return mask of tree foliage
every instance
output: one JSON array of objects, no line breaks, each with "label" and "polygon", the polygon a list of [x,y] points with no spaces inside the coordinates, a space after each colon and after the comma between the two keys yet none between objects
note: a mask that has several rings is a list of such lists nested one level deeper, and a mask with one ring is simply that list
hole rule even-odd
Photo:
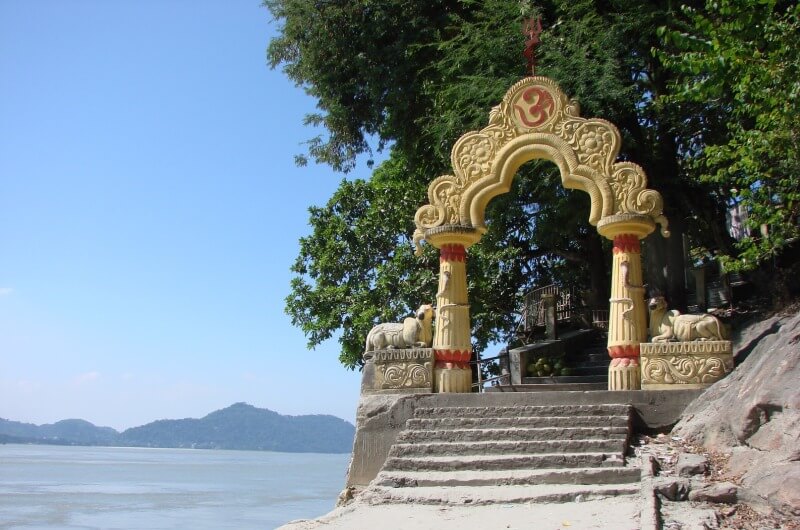
[{"label": "tree foliage", "polygon": [[[706,28],[696,14],[702,2],[689,2],[688,11],[673,11],[671,3],[625,0],[552,0],[534,3],[506,0],[384,0],[265,0],[266,5],[283,27],[268,48],[268,60],[318,100],[318,112],[307,117],[307,123],[324,126],[325,135],[310,139],[305,155],[345,173],[352,168],[357,155],[370,152],[369,138],[377,138],[379,149],[391,145],[390,155],[369,181],[343,181],[327,205],[310,209],[311,234],[302,240],[286,310],[314,346],[334,336],[342,342],[342,363],[353,368],[360,363],[364,336],[376,321],[400,320],[420,304],[435,299],[437,260],[431,248],[421,260],[412,256],[409,241],[414,211],[426,201],[426,186],[436,176],[448,172],[450,147],[463,133],[486,126],[488,111],[525,72],[521,20],[529,15],[542,15],[544,28],[536,72],[551,77],[581,103],[582,115],[603,117],[619,127],[623,137],[621,157],[642,164],[653,187],[662,193],[673,234],[669,241],[654,235],[646,247],[653,266],[648,281],[666,291],[674,306],[684,305],[683,233],[698,245],[718,249],[722,255],[742,257],[725,229],[725,211],[734,195],[738,199],[796,209],[788,169],[797,159],[760,158],[778,143],[796,143],[796,132],[766,136],[787,119],[771,102],[787,106],[792,99],[763,100],[759,110],[739,115],[737,100],[725,91],[745,70],[722,70],[718,100],[700,96],[716,72],[706,67],[714,52],[698,35]],[[477,352],[511,332],[518,295],[533,286],[554,282],[590,286],[599,298],[607,296],[609,247],[587,223],[588,201],[583,194],[562,189],[556,167],[543,161],[523,165],[510,192],[491,201],[487,211],[488,231],[472,249],[468,260],[474,347]],[[733,164],[732,138],[739,147],[763,140],[765,146]],[[753,131],[752,121],[774,110],[775,115],[756,128],[765,134],[747,140],[735,131]],[[788,14],[769,40],[775,44],[792,23]],[[759,163],[774,170],[754,178],[753,166]],[[777,82],[788,97],[789,73]],[[769,56],[773,68],[783,68],[778,56]],[[729,0],[719,5],[735,6],[747,0]],[[791,237],[772,230],[769,237]],[[750,79],[752,89],[765,87]],[[688,45],[699,49],[685,55]]]},{"label": "tree foliage", "polygon": [[676,53],[657,52],[664,62],[676,75],[670,86],[672,93],[663,99],[666,105],[700,105],[725,117],[723,134],[709,135],[702,125],[685,138],[688,167],[696,178],[717,187],[719,197],[728,204],[742,203],[748,213],[747,224],[751,234],[736,244],[736,252],[722,255],[721,259],[728,269],[749,270],[780,253],[785,246],[800,235],[798,220],[800,212],[800,108],[797,103],[800,93],[800,8],[796,2],[777,2],[773,0],[714,0],[706,3],[703,10],[684,9],[690,27],[685,31],[661,29],[664,42],[675,47]]}]

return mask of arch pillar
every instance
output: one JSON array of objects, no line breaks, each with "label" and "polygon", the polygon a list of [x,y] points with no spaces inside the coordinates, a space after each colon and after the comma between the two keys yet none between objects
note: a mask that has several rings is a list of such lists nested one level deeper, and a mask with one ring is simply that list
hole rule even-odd
[{"label": "arch pillar", "polygon": [[605,217],[597,225],[598,232],[614,242],[613,248],[611,294],[609,305],[608,353],[612,359],[609,367],[608,382],[608,390],[637,390],[641,388],[640,362],[640,343],[646,341],[647,329],[641,255],[641,240],[655,229],[655,224],[651,217],[635,214],[620,214]]},{"label": "arch pillar", "polygon": [[472,371],[469,364],[472,356],[471,329],[466,271],[467,249],[481,237],[474,229],[463,227],[450,227],[444,226],[428,235],[428,241],[440,250],[440,271],[436,302],[436,323],[433,344],[435,361],[434,372],[434,391],[438,393],[464,393],[471,392],[472,382]]}]

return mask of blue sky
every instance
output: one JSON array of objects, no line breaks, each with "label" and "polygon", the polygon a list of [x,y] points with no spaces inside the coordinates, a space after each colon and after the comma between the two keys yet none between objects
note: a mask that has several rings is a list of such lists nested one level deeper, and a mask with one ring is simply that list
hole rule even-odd
[{"label": "blue sky", "polygon": [[[293,158],[313,132],[301,124],[303,115],[314,110],[314,101],[266,64],[265,49],[276,28],[258,0],[174,0],[82,1],[0,0],[0,369],[0,417],[39,424],[76,417],[120,429],[163,418],[199,417],[240,400],[286,414],[327,413],[354,420],[360,376],[338,364],[338,343],[332,340],[312,352],[282,310],[300,237],[308,232],[307,207],[324,203],[342,178],[325,166],[295,167]],[[368,177],[365,162],[349,177]]]}]

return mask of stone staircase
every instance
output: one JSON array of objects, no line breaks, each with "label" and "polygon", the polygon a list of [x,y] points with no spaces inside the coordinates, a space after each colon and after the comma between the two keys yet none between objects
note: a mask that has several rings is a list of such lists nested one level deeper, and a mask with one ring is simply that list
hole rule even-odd
[{"label": "stone staircase", "polygon": [[610,404],[606,405],[585,405],[446,407],[417,408],[392,447],[380,472],[363,494],[365,499],[373,503],[468,504],[546,502],[562,502],[619,495],[639,494],[640,468],[625,465],[625,454],[630,433],[631,409],[630,405]]}]

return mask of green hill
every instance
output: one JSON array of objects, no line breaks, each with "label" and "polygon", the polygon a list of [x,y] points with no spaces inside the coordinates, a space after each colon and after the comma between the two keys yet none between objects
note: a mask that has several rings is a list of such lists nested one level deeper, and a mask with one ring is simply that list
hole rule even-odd
[{"label": "green hill", "polygon": [[45,424],[40,426],[0,418],[0,442],[11,443],[41,443],[71,445],[116,445],[119,435],[117,431],[109,427],[98,427],[89,422],[79,419],[72,419],[62,420],[53,424]]},{"label": "green hill", "polygon": [[244,403],[237,403],[224,409],[213,412],[200,419],[160,420],[124,431],[120,436],[121,444],[128,446],[161,447],[180,447],[261,450],[292,452],[345,453],[351,451],[354,434],[354,426],[341,419],[328,415],[284,416],[267,409],[260,409]]},{"label": "green hill", "polygon": [[0,443],[28,443],[74,445],[86,445],[253,450],[292,452],[345,453],[351,451],[355,429],[353,425],[339,418],[328,415],[284,416],[268,409],[260,409],[244,403],[237,403],[198,419],[160,420],[126,430],[120,433],[110,427],[98,427],[86,421],[73,419],[39,426],[0,418]]}]

